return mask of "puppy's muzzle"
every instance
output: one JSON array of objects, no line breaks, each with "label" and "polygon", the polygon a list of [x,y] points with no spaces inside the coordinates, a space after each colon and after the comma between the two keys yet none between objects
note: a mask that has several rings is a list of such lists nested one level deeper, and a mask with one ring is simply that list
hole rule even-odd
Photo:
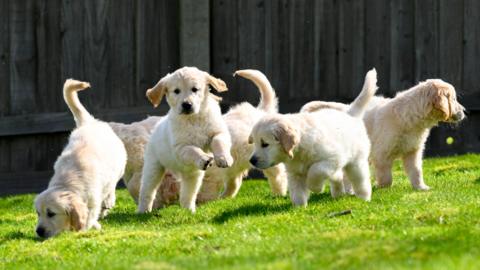
[{"label": "puppy's muzzle", "polygon": [[453,122],[458,122],[462,121],[465,117],[465,115],[463,111],[458,111],[457,113],[453,114],[451,118]]},{"label": "puppy's muzzle", "polygon": [[45,228],[41,227],[37,227],[36,232],[36,233],[39,237],[44,238],[46,237],[46,232]]},{"label": "puppy's muzzle", "polygon": [[182,108],[182,113],[185,114],[189,114],[193,112],[193,108],[192,103],[188,102],[184,102],[181,104]]},{"label": "puppy's muzzle", "polygon": [[251,165],[252,164],[254,166],[256,166],[258,162],[258,158],[256,156],[252,156],[249,161]]}]

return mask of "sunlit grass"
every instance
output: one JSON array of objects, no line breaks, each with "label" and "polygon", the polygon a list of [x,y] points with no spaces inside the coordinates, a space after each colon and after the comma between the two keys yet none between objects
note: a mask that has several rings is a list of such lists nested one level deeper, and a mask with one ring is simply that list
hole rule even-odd
[{"label": "sunlit grass", "polygon": [[[306,209],[293,208],[288,198],[276,198],[271,195],[266,181],[245,181],[238,198],[212,202],[199,207],[197,213],[193,215],[178,206],[173,206],[145,215],[135,215],[135,205],[125,190],[118,190],[117,206],[102,223],[103,230],[80,233],[66,233],[43,242],[36,238],[34,232],[36,217],[33,208],[33,195],[12,196],[0,199],[0,269],[184,269],[223,269],[227,268],[248,269],[256,268],[279,269],[346,269],[480,269],[480,155],[464,155],[446,158],[426,159],[424,168],[426,181],[433,189],[428,192],[416,192],[411,189],[399,164],[395,165],[394,186],[389,189],[374,190],[372,202],[366,203],[351,196],[334,200],[327,194],[313,194]],[[351,209],[351,214],[333,217],[328,214]]]}]

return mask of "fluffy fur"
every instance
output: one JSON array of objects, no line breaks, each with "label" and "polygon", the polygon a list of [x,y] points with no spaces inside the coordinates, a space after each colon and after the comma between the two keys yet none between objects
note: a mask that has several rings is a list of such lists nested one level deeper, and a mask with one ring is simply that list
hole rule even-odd
[{"label": "fluffy fur", "polygon": [[[251,166],[249,159],[253,151],[253,145],[248,143],[248,138],[252,129],[256,122],[266,115],[276,113],[278,103],[276,95],[270,83],[263,73],[257,70],[239,70],[234,74],[250,80],[255,83],[260,92],[261,96],[260,101],[256,108],[247,102],[242,103],[230,109],[223,117],[228,127],[232,143],[232,147],[231,152],[235,160],[232,166],[228,168],[211,167],[206,171],[205,180],[209,182],[219,182],[224,181],[224,191],[221,197],[235,197],[239,190],[243,179],[247,174]],[[262,171],[267,178],[273,193],[276,195],[285,196],[287,191],[287,182],[285,170],[283,163],[269,168]]]},{"label": "fluffy fur", "polygon": [[[225,83],[207,73],[192,67],[185,67],[163,77],[152,89],[147,90],[147,96],[154,106],[158,106],[165,94],[170,111],[157,125],[146,147],[139,199],[138,212],[142,213],[151,211],[157,190],[167,169],[180,181],[180,193],[179,200],[181,206],[195,212],[196,206],[195,202],[206,169],[211,165],[213,160],[218,167],[228,167],[232,165],[233,159],[230,153],[231,143],[227,127],[222,118],[220,107],[217,99],[210,92],[209,85],[221,92],[227,90]],[[214,154],[208,153],[209,149]]]},{"label": "fluffy fur", "polygon": [[38,236],[47,238],[51,237],[65,230],[86,230],[93,227],[98,229],[102,226],[98,223],[99,217],[104,217],[115,204],[115,187],[123,174],[126,162],[126,152],[122,143],[112,130],[109,125],[93,118],[78,100],[77,92],[90,87],[88,83],[77,81],[69,79],[65,82],[63,91],[65,100],[73,114],[77,125],[76,129],[72,131],[68,143],[54,165],[55,172],[47,189],[38,195],[35,200],[35,206],[38,216],[38,223],[36,229]]},{"label": "fluffy fur", "polygon": [[261,119],[254,127],[249,140],[255,144],[255,149],[250,161],[256,167],[264,169],[283,162],[287,168],[289,190],[293,204],[299,206],[306,206],[310,191],[322,191],[324,183],[329,178],[331,185],[331,194],[335,198],[343,194],[344,190],[342,181],[344,172],[349,176],[356,196],[367,201],[371,200],[371,186],[369,176],[368,157],[370,149],[370,144],[366,130],[361,118],[370,99],[376,91],[376,73],[374,69],[367,74],[362,92],[348,111],[348,114],[337,110],[324,110],[314,113],[303,113],[282,115],[278,114],[267,116]]},{"label": "fluffy fur", "polygon": [[[144,162],[144,153],[145,147],[156,125],[163,117],[155,116],[151,116],[141,121],[128,124],[110,122],[109,124],[124,144],[127,152],[128,157],[123,180],[130,194],[137,204],[140,190],[142,170]],[[164,177],[161,184],[157,190],[157,193],[153,203],[153,208],[159,208],[177,202],[180,184],[171,173],[167,172]],[[204,179],[200,190],[197,196],[197,204],[218,198],[222,183],[215,178],[216,182],[212,182],[208,179]]]},{"label": "fluffy fur", "polygon": [[[422,170],[422,159],[424,147],[431,128],[435,126],[440,122],[460,122],[464,117],[464,107],[457,101],[454,86],[439,79],[430,79],[396,95],[394,98],[374,97],[367,110],[363,119],[365,123],[372,146],[370,161],[374,164],[376,180],[379,187],[388,187],[392,185],[392,165],[394,160],[400,157],[403,161],[404,167],[414,189],[421,190],[428,190],[429,188],[424,182]],[[338,103],[315,101],[305,104],[301,111],[310,112],[326,109],[349,110],[349,105]]]}]

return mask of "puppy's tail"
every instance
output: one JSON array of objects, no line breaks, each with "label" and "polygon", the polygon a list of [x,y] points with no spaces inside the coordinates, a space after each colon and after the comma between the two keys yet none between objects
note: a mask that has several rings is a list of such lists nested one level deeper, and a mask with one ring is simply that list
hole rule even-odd
[{"label": "puppy's tail", "polygon": [[90,87],[90,84],[86,82],[83,82],[72,79],[67,79],[64,84],[63,91],[64,99],[69,108],[73,115],[76,123],[76,126],[79,127],[86,123],[94,119],[90,114],[80,102],[78,98],[77,92],[85,89]]},{"label": "puppy's tail", "polygon": [[373,69],[367,72],[362,90],[355,100],[351,103],[347,113],[352,116],[361,118],[366,110],[368,104],[371,99],[375,94],[378,88],[376,84],[377,82],[377,73],[374,67]]},{"label": "puppy's tail", "polygon": [[257,70],[249,69],[244,70],[239,70],[234,73],[234,76],[238,75],[242,77],[252,81],[256,85],[259,90],[261,96],[260,101],[257,107],[259,109],[269,113],[273,113],[277,112],[278,108],[278,100],[275,92],[269,81],[265,75],[261,72]]}]

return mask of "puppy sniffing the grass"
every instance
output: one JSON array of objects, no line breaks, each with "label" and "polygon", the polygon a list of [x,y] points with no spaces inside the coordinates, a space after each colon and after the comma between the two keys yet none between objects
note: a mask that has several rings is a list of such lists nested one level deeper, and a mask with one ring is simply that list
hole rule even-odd
[{"label": "puppy sniffing the grass", "polygon": [[[153,202],[158,188],[162,180],[166,170],[171,171],[180,182],[180,205],[194,212],[196,198],[206,170],[211,164],[213,160],[218,167],[224,168],[232,165],[233,159],[230,153],[231,144],[230,135],[223,119],[217,97],[210,93],[210,85],[220,92],[228,90],[223,81],[193,67],[183,67],[164,77],[151,89],[147,90],[147,96],[154,106],[158,106],[165,95],[170,109],[166,117],[158,123],[146,147],[139,199],[138,212],[142,213],[151,211]],[[213,155],[208,152],[210,149]]]},{"label": "puppy sniffing the grass", "polygon": [[[394,98],[374,97],[370,103],[363,119],[367,128],[368,134],[372,144],[372,150],[370,156],[370,160],[375,168],[375,176],[378,187],[388,187],[392,185],[392,167],[394,159],[401,158],[413,188],[417,190],[429,190],[423,178],[422,163],[423,150],[431,128],[441,122],[456,123],[464,119],[464,107],[456,100],[456,91],[452,85],[439,79],[429,79],[405,91],[397,93]],[[301,111],[306,112],[312,112],[324,109],[334,109],[346,111],[351,107],[346,104],[318,101],[314,101],[304,105]]]},{"label": "puppy sniffing the grass", "polygon": [[123,175],[126,162],[126,152],[122,143],[107,123],[94,119],[83,106],[78,99],[77,92],[90,87],[88,83],[70,79],[65,82],[63,90],[64,98],[74,117],[77,128],[72,131],[67,145],[58,158],[54,166],[55,172],[47,189],[38,195],[35,200],[35,206],[38,216],[38,223],[36,229],[38,236],[46,238],[54,236],[65,230],[86,230],[92,228],[100,229],[101,227],[98,221],[99,217],[104,217],[115,204],[115,188],[117,183]]},{"label": "puppy sniffing the grass", "polygon": [[322,110],[316,113],[278,114],[270,115],[263,118],[254,126],[249,141],[255,144],[253,154],[250,160],[251,164],[260,169],[265,169],[282,162],[286,165],[288,177],[288,186],[293,204],[299,206],[306,206],[310,191],[322,191],[325,180],[330,179],[332,197],[336,198],[344,193],[343,180],[344,171],[351,181],[356,196],[368,202],[371,198],[371,187],[368,160],[370,144],[365,127],[361,119],[370,99],[375,93],[377,89],[376,71],[372,70],[367,73],[362,91],[350,108],[347,113],[336,110]]}]

